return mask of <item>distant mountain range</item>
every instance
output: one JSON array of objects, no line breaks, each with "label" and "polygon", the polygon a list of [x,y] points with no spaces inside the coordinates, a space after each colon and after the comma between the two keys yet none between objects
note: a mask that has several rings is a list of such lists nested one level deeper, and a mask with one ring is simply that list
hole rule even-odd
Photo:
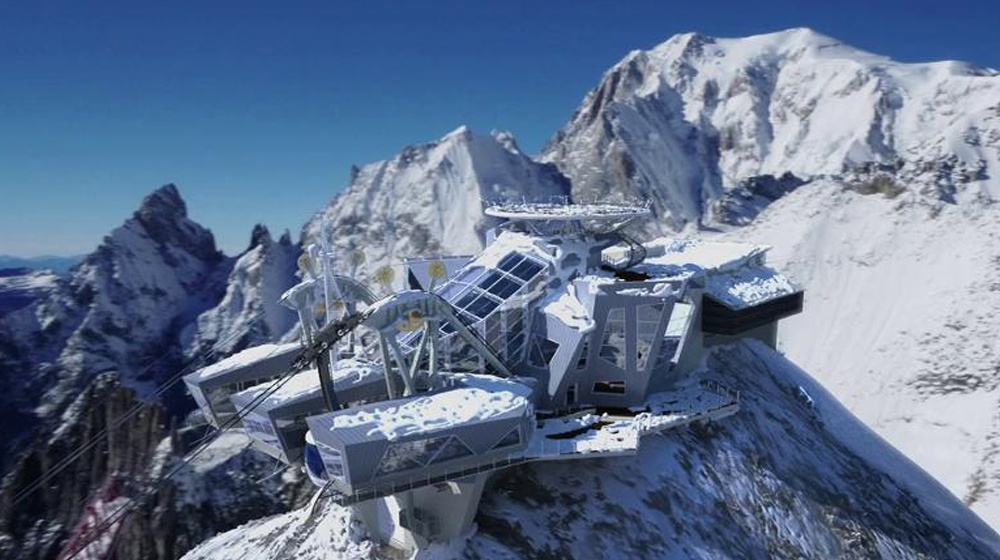
[{"label": "distant mountain range", "polygon": [[34,270],[47,269],[59,274],[64,274],[84,259],[87,255],[78,255],[65,257],[46,255],[34,257],[19,257],[7,255],[0,255],[0,269],[22,268]]}]

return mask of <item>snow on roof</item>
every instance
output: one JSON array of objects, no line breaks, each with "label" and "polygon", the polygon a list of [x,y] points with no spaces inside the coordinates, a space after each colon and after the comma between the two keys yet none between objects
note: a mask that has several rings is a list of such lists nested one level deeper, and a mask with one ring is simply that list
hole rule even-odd
[{"label": "snow on roof", "polygon": [[[335,390],[363,383],[381,382],[383,375],[383,370],[380,364],[354,358],[338,360],[333,369],[332,374]],[[319,394],[320,390],[318,373],[315,368],[297,373],[283,383],[280,388],[263,401],[259,406],[264,409],[268,409],[308,395]],[[251,400],[270,387],[270,382],[248,388],[234,395],[242,400]]]},{"label": "snow on roof", "polygon": [[534,256],[546,262],[551,262],[554,257],[539,246],[540,241],[536,238],[520,232],[510,231],[502,231],[493,242],[486,247],[479,255],[474,258],[470,264],[490,268],[496,268],[503,257],[512,252],[516,252]]},{"label": "snow on roof", "polygon": [[651,215],[650,209],[643,206],[634,206],[619,204],[571,204],[549,203],[526,203],[504,203],[491,206],[485,209],[485,214],[496,217],[524,220],[539,220],[543,221],[562,220],[593,220],[597,219],[616,220]]},{"label": "snow on roof", "polygon": [[711,270],[729,270],[746,264],[755,257],[763,255],[770,247],[761,245],[727,242],[709,242],[698,240],[674,240],[667,238],[661,238],[646,244],[649,255],[637,268],[658,276],[678,276],[687,273]]},{"label": "snow on roof", "polygon": [[615,277],[609,272],[599,270],[581,277],[577,280],[584,286],[586,286],[588,292],[592,295],[599,293],[599,287],[603,285],[610,285],[616,283]]},{"label": "snow on roof", "polygon": [[383,438],[391,441],[414,433],[430,433],[473,422],[480,422],[520,412],[529,405],[532,389],[526,385],[492,376],[465,374],[457,374],[451,377],[464,386],[435,393],[422,394],[408,398],[374,403],[333,414],[330,430],[359,429],[367,438]]},{"label": "snow on roof", "polygon": [[794,293],[797,289],[788,278],[767,267],[762,266],[738,270],[730,273],[710,276],[706,285],[707,291],[716,299],[734,308],[742,308],[759,304],[772,299]]},{"label": "snow on roof", "polygon": [[572,284],[567,284],[563,289],[553,292],[541,306],[542,311],[546,314],[558,318],[566,325],[582,332],[588,332],[594,328],[594,322],[588,310],[576,296],[576,287]]},{"label": "snow on roof", "polygon": [[301,344],[296,342],[284,344],[265,344],[246,349],[215,363],[198,370],[186,377],[197,380],[205,380],[285,353],[300,350]]}]

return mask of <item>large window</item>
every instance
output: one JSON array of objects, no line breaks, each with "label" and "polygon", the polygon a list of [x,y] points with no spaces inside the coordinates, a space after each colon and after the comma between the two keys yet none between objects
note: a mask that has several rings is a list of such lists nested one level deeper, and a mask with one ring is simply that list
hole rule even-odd
[{"label": "large window", "polygon": [[447,443],[442,448],[439,453],[430,460],[428,464],[440,463],[474,454],[471,450],[458,436],[451,435]]},{"label": "large window", "polygon": [[623,369],[626,369],[625,312],[625,308],[613,308],[608,311],[602,341],[600,352],[600,357],[609,363]]},{"label": "large window", "polygon": [[447,435],[412,441],[392,443],[387,447],[376,471],[376,476],[392,474],[398,472],[420,468],[430,464],[435,464],[467,456],[472,454],[471,449],[455,435]]},{"label": "large window", "polygon": [[493,447],[494,450],[518,445],[521,443],[520,430],[519,428],[515,428],[498,441]]},{"label": "large window", "polygon": [[693,306],[689,303],[679,301],[674,303],[669,320],[664,333],[664,337],[671,337],[680,338],[684,334],[692,312]]},{"label": "large window", "polygon": [[249,413],[243,418],[242,422],[247,435],[266,444],[281,448],[280,441],[272,423],[266,417],[253,413]]},{"label": "large window", "polygon": [[502,312],[505,335],[505,345],[502,354],[503,357],[511,363],[515,363],[523,358],[526,337],[525,333],[526,325],[526,315],[524,309],[520,308],[510,308]]},{"label": "large window", "polygon": [[383,456],[376,474],[381,475],[422,467],[446,444],[448,436],[427,439],[395,443],[388,446]]},{"label": "large window", "polygon": [[551,362],[555,354],[558,350],[559,346],[557,342],[541,337],[534,337],[529,362],[533,365],[539,367],[547,367]]},{"label": "large window", "polygon": [[[519,292],[545,269],[545,265],[532,257],[513,252],[500,259],[495,268],[488,268],[472,263],[459,272],[454,278],[441,286],[436,292],[454,307],[459,317],[466,325],[475,326],[487,318],[493,317],[505,302]],[[502,326],[495,322],[484,326],[480,331],[489,343],[504,357],[519,356],[524,346],[523,337],[519,339],[524,321],[520,315],[515,315],[508,324]],[[403,344],[412,348],[419,342],[420,332],[403,333],[400,339]],[[441,327],[441,332],[446,336],[454,334],[456,329],[446,321]],[[505,332],[507,340],[505,349],[499,333]]]},{"label": "large window", "polygon": [[501,304],[515,294],[527,283],[544,270],[544,265],[532,258],[518,253],[509,253],[498,262],[496,269],[489,269],[473,264],[460,271],[455,278],[442,286],[438,293],[453,305],[468,322],[474,322],[487,316]]},{"label": "large window", "polygon": [[211,408],[214,414],[221,419],[228,418],[228,415],[236,413],[236,408],[230,399],[233,392],[232,387],[217,387],[207,391],[207,398],[211,405]]},{"label": "large window", "polygon": [[576,365],[576,370],[583,370],[586,368],[589,356],[589,350],[590,352],[589,344],[590,336],[588,333],[583,339],[579,353]]},{"label": "large window", "polygon": [[660,349],[657,359],[658,364],[676,361],[677,354],[680,350],[682,338],[686,333],[693,316],[693,305],[689,303],[679,301],[674,303],[671,313],[664,331]]},{"label": "large window", "polygon": [[663,304],[654,304],[652,305],[641,305],[636,308],[637,332],[637,363],[636,368],[639,372],[645,370],[648,363],[652,347],[658,335],[658,328],[661,315],[663,314]]}]

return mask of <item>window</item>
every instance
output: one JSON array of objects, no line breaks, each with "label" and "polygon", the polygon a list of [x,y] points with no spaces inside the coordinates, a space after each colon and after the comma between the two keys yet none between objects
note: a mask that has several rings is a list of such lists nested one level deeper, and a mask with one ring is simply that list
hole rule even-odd
[{"label": "window", "polygon": [[535,275],[543,270],[544,266],[532,259],[520,254],[515,253],[511,253],[502,258],[498,264],[498,269],[519,278],[522,282],[526,282],[532,279]]},{"label": "window", "polygon": [[339,450],[325,444],[317,442],[317,447],[320,452],[323,462],[327,472],[332,477],[342,478],[344,475],[342,455]]},{"label": "window", "polygon": [[542,265],[531,260],[525,259],[509,272],[523,281],[526,282],[530,280],[539,272],[543,269]]},{"label": "window", "polygon": [[576,370],[585,370],[588,360],[589,350],[589,336],[587,336],[582,342],[580,351],[576,366]]},{"label": "window", "polygon": [[533,342],[532,349],[529,361],[532,365],[539,367],[547,367],[558,350],[559,344],[554,341],[544,338],[536,337]]},{"label": "window", "polygon": [[507,299],[517,291],[521,286],[518,282],[506,277],[501,277],[494,284],[489,287],[489,291],[494,294],[503,299]]},{"label": "window", "polygon": [[463,457],[474,454],[470,448],[456,436],[452,435],[438,453],[430,460],[429,464],[435,464]]},{"label": "window", "polygon": [[217,387],[208,390],[207,395],[208,400],[211,404],[211,408],[215,415],[221,417],[224,415],[234,414],[236,411],[236,407],[229,398],[231,394],[231,389],[224,387]]},{"label": "window", "polygon": [[390,474],[401,471],[422,467],[448,443],[449,435],[419,440],[393,443],[388,446],[379,465],[375,475]]},{"label": "window", "polygon": [[515,428],[498,441],[492,448],[494,450],[518,445],[521,443],[520,432],[519,428]]},{"label": "window", "polygon": [[525,343],[525,314],[523,309],[519,308],[506,309],[503,313],[503,319],[506,331],[506,347],[503,357],[511,362],[515,362],[523,359]]},{"label": "window", "polygon": [[243,418],[242,422],[247,435],[252,438],[272,446],[281,447],[277,434],[270,420],[265,417],[253,413],[249,413]]},{"label": "window", "polygon": [[657,363],[661,364],[677,360],[677,354],[680,350],[681,342],[682,338],[687,331],[690,322],[693,317],[693,305],[689,303],[679,301],[675,302],[670,312],[670,316],[665,327],[660,349],[657,358]]},{"label": "window", "polygon": [[614,308],[609,310],[606,318],[605,325],[600,352],[600,357],[609,363],[623,369],[626,368],[625,320],[625,308]]},{"label": "window", "polygon": [[594,383],[593,393],[624,395],[626,392],[626,381],[599,381]]},{"label": "window", "polygon": [[479,324],[478,329],[481,333],[485,341],[496,351],[502,355],[504,343],[502,328],[502,313],[491,315]]},{"label": "window", "polygon": [[326,469],[321,456],[316,446],[311,444],[307,443],[304,451],[306,467],[316,476],[323,479],[326,474]]},{"label": "window", "polygon": [[[455,309],[457,317],[467,326],[477,329],[491,346],[505,359],[512,361],[522,360],[527,346],[524,331],[523,311],[519,310],[510,321],[504,321],[499,331],[495,323],[482,324],[498,315],[498,310],[503,310],[503,304],[512,297],[545,269],[545,264],[532,258],[512,251],[498,261],[496,268],[487,268],[473,263],[463,269],[453,278],[436,290],[437,294],[449,302]],[[397,340],[407,349],[415,348],[419,342],[420,336],[419,331],[398,333]],[[442,321],[440,331],[446,342],[454,338],[457,327],[446,321]],[[447,364],[464,361],[461,356],[453,358],[446,350],[444,358]]]},{"label": "window", "polygon": [[477,298],[466,307],[466,310],[479,318],[484,318],[495,309],[499,306],[500,302],[495,299],[484,294]]},{"label": "window", "polygon": [[664,306],[661,304],[653,305],[641,305],[636,308],[637,330],[637,363],[636,368],[639,372],[645,370],[648,363],[653,344],[657,336],[657,329]]},{"label": "window", "polygon": [[[437,294],[453,305],[459,317],[468,325],[474,325],[493,314],[502,304],[513,296],[531,280],[545,269],[544,264],[532,258],[512,251],[501,258],[494,269],[472,264],[463,269],[453,278],[436,290]],[[399,340],[405,345],[411,348],[416,345],[418,338],[414,333],[400,333]],[[441,332],[446,336],[454,334],[456,329],[445,321],[441,326]]]},{"label": "window", "polygon": [[572,384],[567,388],[566,395],[566,404],[568,408],[576,404],[577,400],[577,396],[578,384]]},{"label": "window", "polygon": [[679,338],[684,334],[689,319],[691,315],[693,306],[689,303],[679,301],[674,303],[669,320],[664,333],[664,337],[674,337]]},{"label": "window", "polygon": [[657,359],[657,366],[674,360],[680,345],[680,339],[678,338],[669,337],[662,340]]}]

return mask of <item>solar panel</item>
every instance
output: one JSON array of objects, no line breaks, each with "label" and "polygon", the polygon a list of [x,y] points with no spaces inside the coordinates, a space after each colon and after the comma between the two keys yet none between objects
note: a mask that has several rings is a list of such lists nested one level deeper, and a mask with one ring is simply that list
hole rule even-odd
[{"label": "solar panel", "polygon": [[465,309],[479,296],[481,292],[476,289],[471,289],[456,302],[455,301],[454,306],[460,309]]},{"label": "solar panel", "polygon": [[[517,252],[511,252],[502,257],[494,269],[472,264],[462,270],[453,278],[435,290],[437,294],[450,303],[455,309],[459,318],[467,325],[472,326],[489,316],[505,301],[514,295],[529,281],[541,272],[546,267],[535,260]],[[419,333],[410,332],[401,335],[400,340],[410,347],[414,347],[419,341]],[[445,336],[453,334],[456,330],[446,322],[439,327]],[[523,334],[514,336],[515,347],[523,344]]]},{"label": "solar panel", "polygon": [[489,270],[480,266],[469,266],[469,267],[459,272],[457,276],[449,283],[472,284],[476,283],[481,276]]},{"label": "solar panel", "polygon": [[528,281],[544,268],[541,265],[531,260],[525,259],[514,268],[511,273],[524,281]]},{"label": "solar panel", "polygon": [[494,270],[484,276],[477,284],[478,287],[486,290],[498,280],[504,277],[501,272]]},{"label": "solar panel", "polygon": [[514,294],[514,293],[523,285],[515,281],[505,277],[501,277],[494,284],[489,287],[489,292],[505,300]]},{"label": "solar panel", "polygon": [[519,262],[524,257],[517,253],[509,253],[500,260],[497,267],[501,270],[508,271]]},{"label": "solar panel", "polygon": [[484,296],[480,296],[465,309],[480,318],[484,318],[491,312],[499,306],[499,302]]}]

